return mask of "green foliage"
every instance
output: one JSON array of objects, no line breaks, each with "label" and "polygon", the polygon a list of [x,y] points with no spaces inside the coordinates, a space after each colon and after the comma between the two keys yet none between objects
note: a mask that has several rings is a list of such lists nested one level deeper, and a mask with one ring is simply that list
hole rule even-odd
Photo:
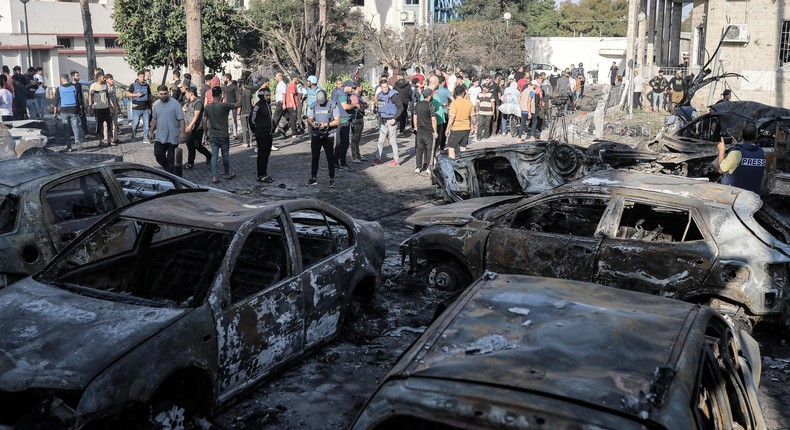
[{"label": "green foliage", "polygon": [[511,18],[509,23],[510,35],[514,33],[521,36],[528,34],[532,36],[559,36],[561,31],[558,26],[560,15],[553,0],[535,0],[512,2],[503,2],[487,0],[464,0],[461,12],[464,21],[472,20],[491,23],[502,23],[504,28],[504,12],[511,12]]},{"label": "green foliage", "polygon": [[588,36],[602,36],[625,37],[627,29],[627,23],[625,18],[628,12],[628,0],[581,0],[577,5],[567,1],[560,5],[560,28],[566,35],[581,34]]},{"label": "green foliage", "polygon": [[[327,77],[327,86],[334,88],[334,83],[339,79],[345,81],[354,79],[350,73],[342,73],[340,74],[333,74]],[[368,81],[364,79],[361,79],[362,85],[363,96],[368,97],[373,97],[375,94],[375,87]],[[325,90],[328,88],[324,88]]]},{"label": "green foliage", "polygon": [[[168,54],[172,51],[177,67],[187,63],[185,11],[181,0],[115,0],[113,16],[114,27],[118,34],[119,43],[126,49],[126,60],[134,68],[139,70],[147,66],[160,66],[167,62]],[[242,21],[237,9],[224,0],[202,0],[202,27],[204,58],[205,66],[212,71],[220,70],[222,62],[230,60],[239,39],[238,29],[242,27]]]}]

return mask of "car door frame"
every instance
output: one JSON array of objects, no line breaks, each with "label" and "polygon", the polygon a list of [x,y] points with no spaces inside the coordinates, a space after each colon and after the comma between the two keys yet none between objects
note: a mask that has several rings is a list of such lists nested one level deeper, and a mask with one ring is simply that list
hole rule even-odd
[{"label": "car door frame", "polygon": [[[208,297],[208,301],[214,318],[215,335],[217,346],[217,377],[216,386],[217,400],[221,403],[252,386],[300,356],[304,354],[304,296],[300,282],[301,266],[292,226],[288,224],[288,219],[281,205],[268,208],[241,225],[234,234],[225,257],[215,278]],[[239,335],[239,319],[234,320],[233,310],[245,305],[250,305],[265,294],[279,294],[288,302],[297,306],[294,323],[298,326],[284,344],[291,348],[291,353],[283,356],[280,361],[265,368],[266,364],[260,365],[250,374],[244,372],[240,348],[244,346]],[[261,223],[279,218],[286,244],[291,275],[263,289],[258,293],[244,298],[232,304],[229,284],[231,275],[235,267],[235,261],[249,236]],[[230,374],[227,366],[236,369],[236,373]],[[261,353],[265,349],[259,349],[257,358],[261,358]]]},{"label": "car door frame", "polygon": [[[608,194],[585,191],[571,192],[565,193],[552,193],[542,198],[534,200],[511,211],[499,218],[489,234],[487,239],[485,253],[485,266],[487,270],[495,271],[499,270],[508,273],[519,273],[536,276],[543,276],[555,278],[588,281],[593,279],[597,262],[597,254],[603,238],[600,232],[613,197]],[[606,205],[599,221],[592,236],[573,236],[519,229],[510,227],[517,214],[538,205],[563,198],[587,198],[604,200]],[[551,244],[562,243],[562,246],[569,250],[566,255],[568,259],[575,257],[588,259],[583,273],[579,273],[579,264],[566,268],[566,272],[557,272],[561,265],[557,263],[555,255],[550,258],[531,258],[531,260],[544,263],[541,271],[535,271],[533,267],[529,271],[523,272],[515,271],[512,265],[508,267],[501,265],[492,266],[492,244],[501,240],[504,246],[500,257],[503,261],[507,259],[517,260],[520,255],[534,250],[534,243],[518,240],[511,248],[507,246],[508,242],[517,236],[545,238],[545,243]],[[527,267],[529,262],[526,258],[522,258],[523,263],[522,267]],[[552,274],[546,271],[553,270]]]},{"label": "car door frame", "polygon": [[[292,232],[299,259],[297,263],[300,268],[305,300],[305,320],[304,329],[305,349],[310,349],[332,338],[339,331],[343,315],[347,310],[353,290],[358,282],[354,261],[365,258],[364,253],[359,246],[353,220],[339,211],[329,206],[306,201],[297,201],[286,204],[284,214],[288,220],[288,225]],[[301,248],[291,213],[298,211],[317,211],[337,219],[350,235],[351,244],[345,249],[323,258],[308,267],[304,267]],[[334,283],[320,283],[322,277],[331,277],[339,272]]]},{"label": "car door frame", "polygon": [[[628,285],[613,285],[610,280],[602,275],[602,269],[610,267],[609,261],[625,261],[625,257],[616,255],[610,258],[607,254],[609,247],[620,248],[622,252],[633,251],[635,247],[645,248],[646,244],[655,244],[659,247],[680,249],[685,248],[692,252],[697,248],[705,246],[709,252],[707,263],[696,258],[689,269],[699,268],[696,276],[689,272],[685,277],[690,286],[682,290],[676,290],[672,294],[674,298],[683,299],[693,296],[704,289],[704,282],[718,258],[719,252],[718,247],[710,231],[701,214],[696,207],[670,202],[656,201],[644,196],[628,195],[617,195],[612,197],[610,204],[610,210],[605,213],[600,232],[603,240],[599,248],[594,277],[594,282],[601,284],[651,293],[663,293],[670,290],[659,288],[642,288],[642,284],[634,285],[634,281],[651,277],[657,280],[654,284],[660,284],[662,279],[668,284],[676,285],[684,279],[674,277],[684,273],[677,273],[670,277],[659,278],[645,272],[651,267],[664,269],[667,265],[646,256],[643,260],[646,264],[642,264],[627,273],[621,273],[619,277],[628,281]],[[704,239],[694,241],[680,242],[648,242],[640,239],[618,238],[617,233],[624,210],[626,201],[678,210],[688,211]],[[638,270],[641,275],[636,278],[632,275]],[[656,253],[663,256],[669,253]],[[649,283],[647,278],[644,283]],[[704,272],[699,274],[700,269]]]},{"label": "car door frame", "polygon": [[[60,177],[49,182],[40,188],[38,194],[42,209],[42,218],[55,254],[61,251],[73,239],[104,216],[113,211],[108,211],[107,213],[75,220],[64,221],[60,223],[56,223],[52,214],[52,210],[47,199],[47,194],[49,190],[57,186],[81,177],[85,177],[95,174],[99,174],[104,182],[105,188],[115,205],[114,210],[119,208],[125,205],[123,200],[118,193],[118,189],[114,182],[113,178],[108,175],[103,166],[99,166],[74,172],[68,175]],[[84,226],[79,230],[66,229],[63,231],[55,224],[63,224],[65,223],[69,226]],[[64,243],[62,234],[73,234],[74,237]]]},{"label": "car door frame", "polygon": [[137,170],[150,173],[152,175],[158,175],[168,179],[175,184],[175,189],[178,190],[187,188],[180,178],[171,176],[168,172],[142,165],[138,165],[109,165],[101,167],[105,170],[106,177],[111,178],[113,185],[112,185],[122,200],[124,206],[131,203],[126,197],[120,184],[117,180],[115,175],[115,171],[122,170]]}]

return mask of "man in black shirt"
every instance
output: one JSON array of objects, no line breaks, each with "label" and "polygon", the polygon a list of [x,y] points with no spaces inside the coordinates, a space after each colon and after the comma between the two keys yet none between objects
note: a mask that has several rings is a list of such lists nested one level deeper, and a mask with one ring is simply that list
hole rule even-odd
[{"label": "man in black shirt", "polygon": [[669,80],[669,86],[671,93],[669,111],[674,112],[675,105],[682,100],[686,87],[685,80],[682,75],[682,71],[678,70],[675,76]]},{"label": "man in black shirt", "polygon": [[273,136],[273,125],[271,109],[270,105],[271,101],[271,93],[269,88],[261,88],[258,92],[259,100],[253,107],[249,119],[250,128],[254,134],[258,148],[257,157],[257,181],[264,183],[271,183],[275,180],[268,174],[268,162],[272,150]]},{"label": "man in black shirt", "polygon": [[431,102],[433,91],[429,88],[422,91],[423,100],[415,106],[413,118],[413,127],[416,132],[416,166],[415,173],[418,174],[426,170],[429,159],[429,149],[433,141],[438,135],[437,131],[436,112],[434,107]]}]

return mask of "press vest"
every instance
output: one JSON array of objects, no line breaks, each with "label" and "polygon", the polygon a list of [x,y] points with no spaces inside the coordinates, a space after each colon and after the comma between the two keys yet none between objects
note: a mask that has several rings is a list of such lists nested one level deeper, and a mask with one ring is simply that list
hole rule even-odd
[{"label": "press vest", "polygon": [[73,85],[62,85],[59,87],[60,99],[60,107],[72,107],[77,106],[77,88]]},{"label": "press vest", "polygon": [[398,94],[397,90],[391,89],[388,93],[381,92],[378,96],[378,102],[377,106],[380,117],[384,119],[390,119],[394,118],[397,112],[397,107],[392,101],[393,96]]},{"label": "press vest", "polygon": [[752,191],[759,194],[761,190],[763,176],[765,168],[765,156],[762,148],[754,144],[742,144],[737,146],[733,149],[740,150],[742,156],[740,164],[730,176],[729,186],[730,185]]},{"label": "press vest", "polygon": [[[333,112],[336,104],[330,100],[324,105],[319,105],[317,102],[311,105],[312,115],[315,122],[322,123],[329,123],[334,117]],[[328,129],[321,130],[317,127],[311,127],[311,135],[318,137],[326,137],[328,134]]]},{"label": "press vest", "polygon": [[135,93],[142,93],[143,95],[139,97],[132,98],[132,101],[141,104],[145,104],[149,101],[148,97],[148,93],[149,93],[147,84],[140,84],[139,81],[134,81],[132,85],[133,90],[130,92]]}]

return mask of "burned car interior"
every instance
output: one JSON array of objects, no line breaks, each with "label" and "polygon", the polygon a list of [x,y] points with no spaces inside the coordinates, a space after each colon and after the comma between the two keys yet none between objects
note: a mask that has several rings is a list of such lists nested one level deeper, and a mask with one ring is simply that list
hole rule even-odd
[{"label": "burned car interior", "polygon": [[575,197],[557,199],[537,204],[517,213],[511,224],[511,228],[517,228],[550,233],[592,237],[606,209],[607,200],[598,198]]},{"label": "burned car interior", "polygon": [[199,305],[205,297],[230,241],[229,233],[192,229],[178,226],[143,223],[135,220],[121,218],[97,231],[71,249],[68,256],[42,274],[40,280],[67,287],[80,285],[79,289],[86,293],[93,291],[108,293],[121,298],[138,299],[159,302],[167,306],[192,307]]},{"label": "burned car interior", "polygon": [[617,231],[617,237],[652,242],[683,242],[703,239],[702,235],[696,223],[688,210],[671,208],[637,202],[625,202],[623,211]]},{"label": "burned car interior", "polygon": [[45,196],[46,201],[55,223],[95,216],[107,213],[115,209],[115,204],[108,190],[107,185],[99,172],[83,176],[55,185],[47,190]]}]

